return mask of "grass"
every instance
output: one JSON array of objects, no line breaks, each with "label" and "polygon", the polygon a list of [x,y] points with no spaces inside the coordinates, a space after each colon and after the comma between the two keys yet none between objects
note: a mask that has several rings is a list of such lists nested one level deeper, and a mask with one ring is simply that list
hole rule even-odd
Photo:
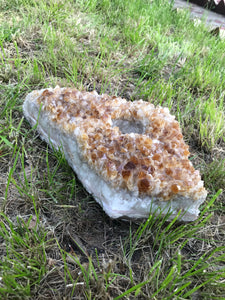
[{"label": "grass", "polygon": [[[76,0],[45,0],[0,0],[0,209],[0,299],[183,299],[225,299],[225,199],[224,194],[225,182],[224,69],[225,58],[224,53],[225,41],[210,34],[203,23],[196,27],[186,11],[175,12],[169,1],[131,0]],[[200,170],[209,194],[206,202],[202,205],[199,219],[189,224],[181,224],[175,220],[168,222],[168,215],[164,217],[153,214],[144,222],[127,222],[109,219],[81,185],[65,160],[63,153],[49,149],[23,118],[22,103],[27,93],[34,89],[57,85],[76,87],[83,90],[95,90],[124,97],[131,101],[139,99],[169,107],[180,123],[186,142],[190,145],[191,159],[195,167]]]}]

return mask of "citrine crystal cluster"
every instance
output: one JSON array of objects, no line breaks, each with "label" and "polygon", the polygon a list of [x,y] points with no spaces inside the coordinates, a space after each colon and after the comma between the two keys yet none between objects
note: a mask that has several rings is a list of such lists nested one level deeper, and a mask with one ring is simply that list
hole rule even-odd
[{"label": "citrine crystal cluster", "polygon": [[114,218],[121,217],[131,217],[135,218],[146,217],[153,211],[166,213],[171,210],[171,218],[175,216],[180,209],[183,213],[181,219],[187,221],[196,219],[199,212],[198,207],[205,199],[207,194],[199,173],[188,159],[189,153],[188,147],[185,143],[178,123],[166,108],[158,107],[142,100],[131,102],[116,96],[100,95],[95,92],[83,92],[73,89],[56,87],[55,89],[50,89],[34,91],[27,96],[23,107],[25,116],[32,125],[38,124],[37,129],[44,140],[55,147],[62,147],[68,161],[85,187],[109,215]]}]

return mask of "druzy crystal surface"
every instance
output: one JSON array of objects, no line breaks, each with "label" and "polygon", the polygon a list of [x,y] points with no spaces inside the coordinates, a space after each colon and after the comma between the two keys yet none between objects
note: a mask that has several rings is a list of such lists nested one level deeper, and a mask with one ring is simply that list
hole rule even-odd
[{"label": "druzy crystal surface", "polygon": [[24,114],[33,127],[38,121],[37,129],[44,140],[55,147],[62,148],[69,163],[85,187],[93,196],[111,218],[123,217],[136,218],[148,217],[149,213],[156,211],[157,213],[171,211],[171,219],[181,210],[181,220],[190,221],[197,218],[200,204],[205,200],[207,194],[200,176],[199,171],[195,170],[188,158],[190,153],[185,143],[178,123],[167,108],[157,107],[141,100],[131,102],[116,96],[100,95],[95,92],[82,92],[76,89],[55,87],[55,89],[49,89],[34,91],[27,96],[23,106]]}]

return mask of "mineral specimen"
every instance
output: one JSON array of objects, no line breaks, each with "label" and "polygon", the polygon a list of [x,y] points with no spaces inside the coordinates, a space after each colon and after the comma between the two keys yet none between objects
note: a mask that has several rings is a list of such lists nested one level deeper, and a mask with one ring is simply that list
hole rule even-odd
[{"label": "mineral specimen", "polygon": [[134,218],[146,218],[153,212],[164,214],[171,212],[170,219],[177,215],[178,211],[182,211],[180,219],[184,221],[191,221],[198,217],[200,204],[204,202],[207,194],[200,177],[199,171],[195,170],[192,164],[188,159],[189,153],[188,147],[185,143],[178,123],[166,108],[158,107],[142,100],[131,102],[116,96],[100,95],[95,92],[83,92],[73,89],[56,87],[32,92],[27,95],[23,107],[24,115],[33,127],[37,123],[37,129],[42,139],[56,148],[62,147],[66,158],[82,183],[87,190],[103,208],[108,215],[113,218],[123,217]]}]

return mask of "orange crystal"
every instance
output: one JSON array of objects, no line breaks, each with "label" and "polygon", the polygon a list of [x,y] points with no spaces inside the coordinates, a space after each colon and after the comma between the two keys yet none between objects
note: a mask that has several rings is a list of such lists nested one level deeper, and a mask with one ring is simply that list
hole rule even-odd
[{"label": "orange crystal", "polygon": [[49,114],[52,121],[56,123],[67,132],[75,132],[79,128],[77,136],[78,145],[82,151],[82,159],[88,163],[105,181],[110,181],[110,185],[116,188],[126,188],[130,191],[137,191],[140,196],[144,194],[151,196],[152,193],[162,201],[167,201],[179,195],[196,199],[199,192],[206,192],[202,186],[199,172],[196,172],[188,158],[189,154],[188,146],[184,142],[180,127],[174,116],[170,115],[168,109],[155,106],[142,100],[130,102],[117,96],[99,95],[95,92],[81,92],[75,89],[63,88],[65,89],[56,88],[52,91],[44,90],[39,97],[37,101],[44,111]]}]

